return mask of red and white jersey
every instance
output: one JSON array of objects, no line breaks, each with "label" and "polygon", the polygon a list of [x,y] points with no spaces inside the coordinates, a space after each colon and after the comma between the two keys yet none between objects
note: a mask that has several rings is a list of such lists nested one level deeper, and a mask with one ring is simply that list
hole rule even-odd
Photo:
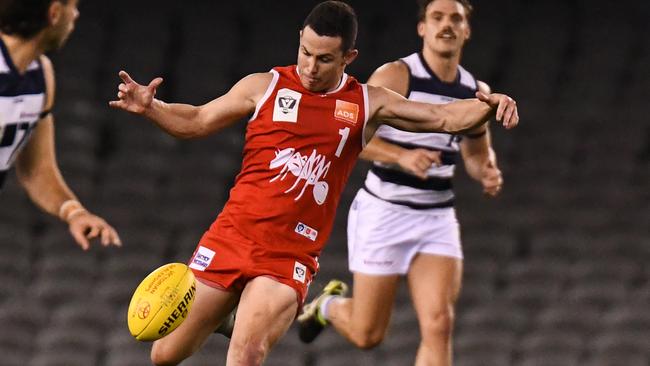
[{"label": "red and white jersey", "polygon": [[237,230],[247,238],[275,249],[294,251],[298,248],[303,253],[318,256],[330,234],[339,200],[349,176],[364,145],[363,132],[367,120],[368,100],[367,87],[345,73],[337,89],[326,93],[315,93],[303,88],[295,66],[277,67],[272,70],[273,79],[248,124],[241,171],[238,175],[222,214],[227,215]]}]

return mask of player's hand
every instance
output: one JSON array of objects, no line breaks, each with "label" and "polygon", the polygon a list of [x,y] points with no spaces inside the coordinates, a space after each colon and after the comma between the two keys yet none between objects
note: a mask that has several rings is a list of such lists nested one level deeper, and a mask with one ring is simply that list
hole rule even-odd
[{"label": "player's hand", "polygon": [[85,210],[73,216],[68,220],[69,230],[75,240],[83,250],[88,250],[90,247],[89,240],[99,238],[102,245],[105,246],[114,245],[118,247],[122,245],[121,241],[115,229],[111,226],[103,219]]},{"label": "player's hand", "polygon": [[503,179],[502,174],[500,170],[497,166],[495,157],[493,152],[490,152],[490,158],[486,162],[482,168],[481,181],[483,188],[483,192],[489,196],[493,197],[499,194],[502,188],[503,183]]},{"label": "player's hand", "polygon": [[423,179],[427,179],[427,172],[432,165],[433,164],[441,164],[440,152],[423,149],[418,148],[418,149],[407,150],[401,153],[397,162],[400,167],[404,170]]},{"label": "player's hand", "polygon": [[476,92],[476,97],[487,104],[496,109],[496,115],[495,117],[498,122],[502,122],[503,126],[508,129],[513,128],[519,123],[519,118],[516,101],[507,95],[495,93],[489,94],[481,92]]},{"label": "player's hand", "polygon": [[123,82],[119,84],[117,96],[118,100],[109,102],[109,105],[114,108],[122,109],[132,113],[141,114],[145,112],[151,105],[154,99],[157,87],[163,82],[163,79],[159,77],[154,79],[146,86],[139,84],[132,79],[127,72],[121,70],[119,75]]}]

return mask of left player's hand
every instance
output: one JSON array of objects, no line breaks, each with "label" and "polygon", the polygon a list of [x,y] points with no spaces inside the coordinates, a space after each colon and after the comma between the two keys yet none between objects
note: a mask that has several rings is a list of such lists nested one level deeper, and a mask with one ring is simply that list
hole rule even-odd
[{"label": "left player's hand", "polygon": [[89,240],[96,238],[100,238],[102,246],[114,245],[118,247],[122,245],[121,241],[115,229],[111,226],[103,219],[87,211],[83,211],[68,219],[69,231],[79,246],[84,250],[88,250],[90,247]]},{"label": "left player's hand", "polygon": [[481,181],[483,188],[484,193],[489,196],[494,197],[499,194],[502,188],[503,182],[502,174],[496,163],[496,159],[494,154],[491,150],[490,156],[482,168]]},{"label": "left player's hand", "polygon": [[407,150],[402,153],[398,159],[397,164],[404,170],[424,180],[427,178],[427,172],[433,164],[440,165],[441,163],[441,156],[440,152],[418,148],[418,149]]},{"label": "left player's hand", "polygon": [[498,122],[502,122],[503,126],[507,129],[514,128],[519,122],[519,118],[516,101],[507,95],[495,93],[488,94],[481,92],[476,92],[476,97],[487,104],[496,109],[496,114],[495,118]]},{"label": "left player's hand", "polygon": [[143,114],[150,108],[155,97],[157,88],[162,84],[163,80],[160,76],[154,79],[147,85],[142,85],[134,81],[126,71],[122,70],[118,74],[122,81],[118,86],[118,100],[110,101],[108,106],[137,114]]}]

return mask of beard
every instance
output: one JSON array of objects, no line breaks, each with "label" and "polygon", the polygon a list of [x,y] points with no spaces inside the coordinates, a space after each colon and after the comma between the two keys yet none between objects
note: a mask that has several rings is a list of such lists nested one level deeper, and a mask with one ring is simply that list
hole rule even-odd
[{"label": "beard", "polygon": [[63,47],[67,41],[72,32],[72,29],[61,29],[51,33],[44,41],[44,48],[46,52],[57,51]]}]

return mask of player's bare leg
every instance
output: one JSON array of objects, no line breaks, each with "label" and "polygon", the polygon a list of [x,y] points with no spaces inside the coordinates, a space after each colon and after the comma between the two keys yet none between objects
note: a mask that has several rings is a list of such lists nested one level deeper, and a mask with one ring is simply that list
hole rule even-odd
[{"label": "player's bare leg", "polygon": [[248,283],[242,293],[235,320],[235,324],[228,352],[227,366],[256,366],[262,364],[272,347],[287,331],[295,318],[298,307],[296,291],[292,288],[267,277],[257,277]]},{"label": "player's bare leg", "polygon": [[399,275],[371,275],[354,273],[353,298],[336,298],[328,304],[327,319],[336,329],[342,335],[359,348],[368,349],[376,346],[383,340],[389,323],[399,278]]},{"label": "player's bare leg", "polygon": [[151,352],[151,359],[154,364],[159,366],[166,365],[176,365],[197,351],[207,338],[235,306],[239,297],[237,293],[229,292],[211,287],[197,280],[196,296],[190,312],[187,317],[179,327],[168,335],[154,343]]},{"label": "player's bare leg", "polygon": [[415,366],[452,366],[452,335],[454,320],[454,306],[459,294],[462,272],[462,261],[455,258],[424,254],[419,254],[412,262],[408,275],[409,285],[413,302],[418,318],[421,335],[421,341],[416,358]]}]

